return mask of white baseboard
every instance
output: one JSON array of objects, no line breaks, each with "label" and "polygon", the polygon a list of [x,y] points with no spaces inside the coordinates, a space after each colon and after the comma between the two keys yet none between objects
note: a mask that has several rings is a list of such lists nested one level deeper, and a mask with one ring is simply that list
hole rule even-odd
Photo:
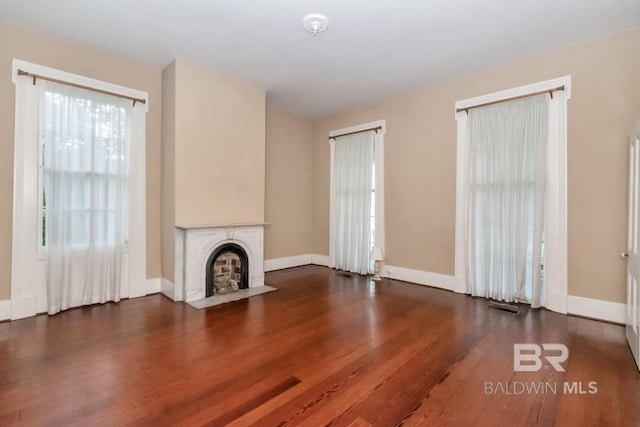
[{"label": "white baseboard", "polygon": [[30,296],[28,297],[15,298],[11,300],[11,314],[10,316],[11,320],[23,319],[24,318],[31,317],[36,315],[36,306],[37,300],[36,296]]},{"label": "white baseboard", "polygon": [[154,278],[150,279],[146,279],[146,293],[147,295],[161,292],[161,279],[159,278]]},{"label": "white baseboard", "polygon": [[314,265],[327,266],[329,265],[329,257],[324,255],[312,254],[301,255],[265,260],[264,264],[265,272],[300,266],[312,264]]},{"label": "white baseboard", "polygon": [[11,319],[11,300],[0,300],[0,321],[2,321]]},{"label": "white baseboard", "polygon": [[136,298],[146,296],[148,292],[148,279],[144,278],[135,278],[129,280],[129,291],[128,298],[133,299],[131,298]]},{"label": "white baseboard", "polygon": [[441,274],[406,268],[388,265],[384,265],[381,271],[381,276],[404,281],[438,288],[453,291],[459,291],[460,287],[460,280],[454,276]]},{"label": "white baseboard", "polygon": [[568,313],[595,319],[624,324],[625,322],[625,304],[568,295]]},{"label": "white baseboard", "polygon": [[315,265],[325,266],[329,266],[330,261],[329,256],[315,254],[311,254],[311,263]]},{"label": "white baseboard", "polygon": [[165,278],[160,278],[160,292],[165,296],[170,299],[174,301],[176,301],[175,296],[175,286],[172,282]]},{"label": "white baseboard", "polygon": [[[568,313],[595,319],[624,324],[625,320],[625,304],[568,295]],[[456,277],[452,276],[393,266],[385,265],[383,271],[385,277],[455,291],[459,281]],[[18,319],[33,316],[34,312],[35,297],[22,298],[12,304],[12,300],[0,300],[0,321]],[[268,271],[302,265],[312,264],[328,266],[328,256],[310,254],[300,256],[283,258],[265,261],[265,270]],[[165,278],[147,279],[147,290],[148,294],[160,292],[170,299],[175,301],[175,285]],[[389,269],[392,274],[386,274]]]},{"label": "white baseboard", "polygon": [[287,257],[265,260],[264,265],[265,272],[289,268],[307,265],[312,263],[312,255],[308,254],[295,256]]},{"label": "white baseboard", "polygon": [[[599,320],[623,324],[625,323],[625,304],[593,299],[568,295],[568,313]],[[464,292],[464,284],[461,278],[457,278],[453,276],[416,270],[393,266],[385,265],[382,270],[383,276],[413,283],[435,287],[456,292]],[[391,269],[391,274],[387,273]]]}]

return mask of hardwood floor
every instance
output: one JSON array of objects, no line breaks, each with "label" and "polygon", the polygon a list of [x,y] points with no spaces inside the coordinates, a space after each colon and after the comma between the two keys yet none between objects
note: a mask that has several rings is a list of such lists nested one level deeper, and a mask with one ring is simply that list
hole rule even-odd
[{"label": "hardwood floor", "polygon": [[[518,315],[488,308],[485,300],[391,280],[374,283],[361,277],[349,278],[324,267],[310,266],[268,273],[266,283],[279,291],[203,310],[173,302],[159,295],[72,310],[52,316],[41,316],[0,324],[0,425],[229,425],[242,426],[325,425],[348,426],[443,425],[530,426],[640,425],[640,378],[620,326],[538,310],[526,310]],[[514,343],[564,343],[570,350],[565,372],[557,372],[548,364],[538,372],[514,372]]]}]

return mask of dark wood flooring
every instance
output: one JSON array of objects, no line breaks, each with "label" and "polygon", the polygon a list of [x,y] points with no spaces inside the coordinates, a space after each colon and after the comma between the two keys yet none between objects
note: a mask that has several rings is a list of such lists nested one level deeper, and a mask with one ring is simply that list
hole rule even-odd
[{"label": "dark wood flooring", "polygon": [[[576,426],[628,426],[640,424],[640,376],[627,346],[621,326],[539,310],[526,310],[519,315],[488,308],[485,300],[391,280],[374,283],[362,277],[348,278],[325,267],[309,266],[268,273],[266,283],[280,290],[244,300],[199,311],[158,295],[72,310],[52,316],[41,316],[0,324],[0,425],[192,425],[281,426],[286,425],[393,426],[397,425]],[[513,343],[564,343],[571,352],[563,373],[547,365],[538,372],[513,372]]]}]

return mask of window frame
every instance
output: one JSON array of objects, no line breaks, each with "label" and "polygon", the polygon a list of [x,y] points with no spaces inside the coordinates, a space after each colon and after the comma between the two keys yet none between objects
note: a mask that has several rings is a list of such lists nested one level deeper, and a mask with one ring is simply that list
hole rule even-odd
[{"label": "window frame", "polygon": [[146,114],[148,110],[148,94],[145,92],[24,61],[14,58],[12,62],[12,81],[16,87],[15,102],[14,166],[13,201],[11,300],[11,320],[34,316],[37,312],[46,312],[46,276],[45,271],[46,251],[38,251],[42,227],[36,223],[41,216],[37,210],[42,207],[37,195],[41,184],[39,139],[37,81],[33,84],[32,77],[18,75],[18,70],[55,80],[146,101],[134,104],[132,119],[129,202],[129,229],[128,252],[126,261],[128,274],[128,297],[142,296],[147,294],[146,261]]},{"label": "window frame", "polygon": [[[345,128],[333,130],[329,132],[329,139],[345,134],[365,131],[371,129],[379,128],[375,137],[375,151],[374,155],[375,173],[375,185],[374,189],[375,193],[375,237],[376,245],[381,247],[386,257],[385,245],[384,214],[384,139],[386,131],[386,120],[382,119]],[[333,171],[334,145],[330,144],[330,184],[329,189],[333,188]],[[384,261],[382,263],[380,275],[384,277],[383,271]],[[333,202],[330,195],[330,207]],[[329,257],[331,260],[331,253]]]},{"label": "window frame", "polygon": [[478,105],[531,95],[545,91],[551,91],[563,85],[565,90],[554,91],[549,106],[547,161],[547,176],[545,218],[545,307],[553,311],[567,314],[568,303],[567,192],[567,102],[571,97],[571,76],[561,77],[467,99],[456,102],[454,112],[457,123],[456,219],[455,236],[455,279],[454,292],[466,293],[466,227],[468,187],[467,166],[467,114],[464,110]]}]

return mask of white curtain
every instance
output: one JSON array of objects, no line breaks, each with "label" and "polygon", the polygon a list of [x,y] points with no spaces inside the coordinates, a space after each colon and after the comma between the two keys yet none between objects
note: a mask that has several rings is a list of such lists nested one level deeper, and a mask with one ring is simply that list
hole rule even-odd
[{"label": "white curtain", "polygon": [[544,228],[544,216],[548,107],[548,95],[544,94],[469,110],[468,120],[468,173],[469,179],[467,260],[467,291],[475,296],[481,296],[509,302],[529,302],[534,307],[539,307],[543,296],[543,279],[541,275],[541,257]]},{"label": "white curtain", "polygon": [[361,274],[368,274],[371,237],[371,201],[373,186],[373,168],[376,134],[373,130],[335,138],[331,141],[332,147],[332,158],[330,232],[330,266],[334,268]]},{"label": "white curtain", "polygon": [[47,294],[49,315],[76,306],[119,300],[121,295],[123,258],[128,230],[128,184],[132,102],[125,99],[65,85],[40,80],[40,124],[44,190],[43,198],[44,214],[44,235],[47,257]]}]

